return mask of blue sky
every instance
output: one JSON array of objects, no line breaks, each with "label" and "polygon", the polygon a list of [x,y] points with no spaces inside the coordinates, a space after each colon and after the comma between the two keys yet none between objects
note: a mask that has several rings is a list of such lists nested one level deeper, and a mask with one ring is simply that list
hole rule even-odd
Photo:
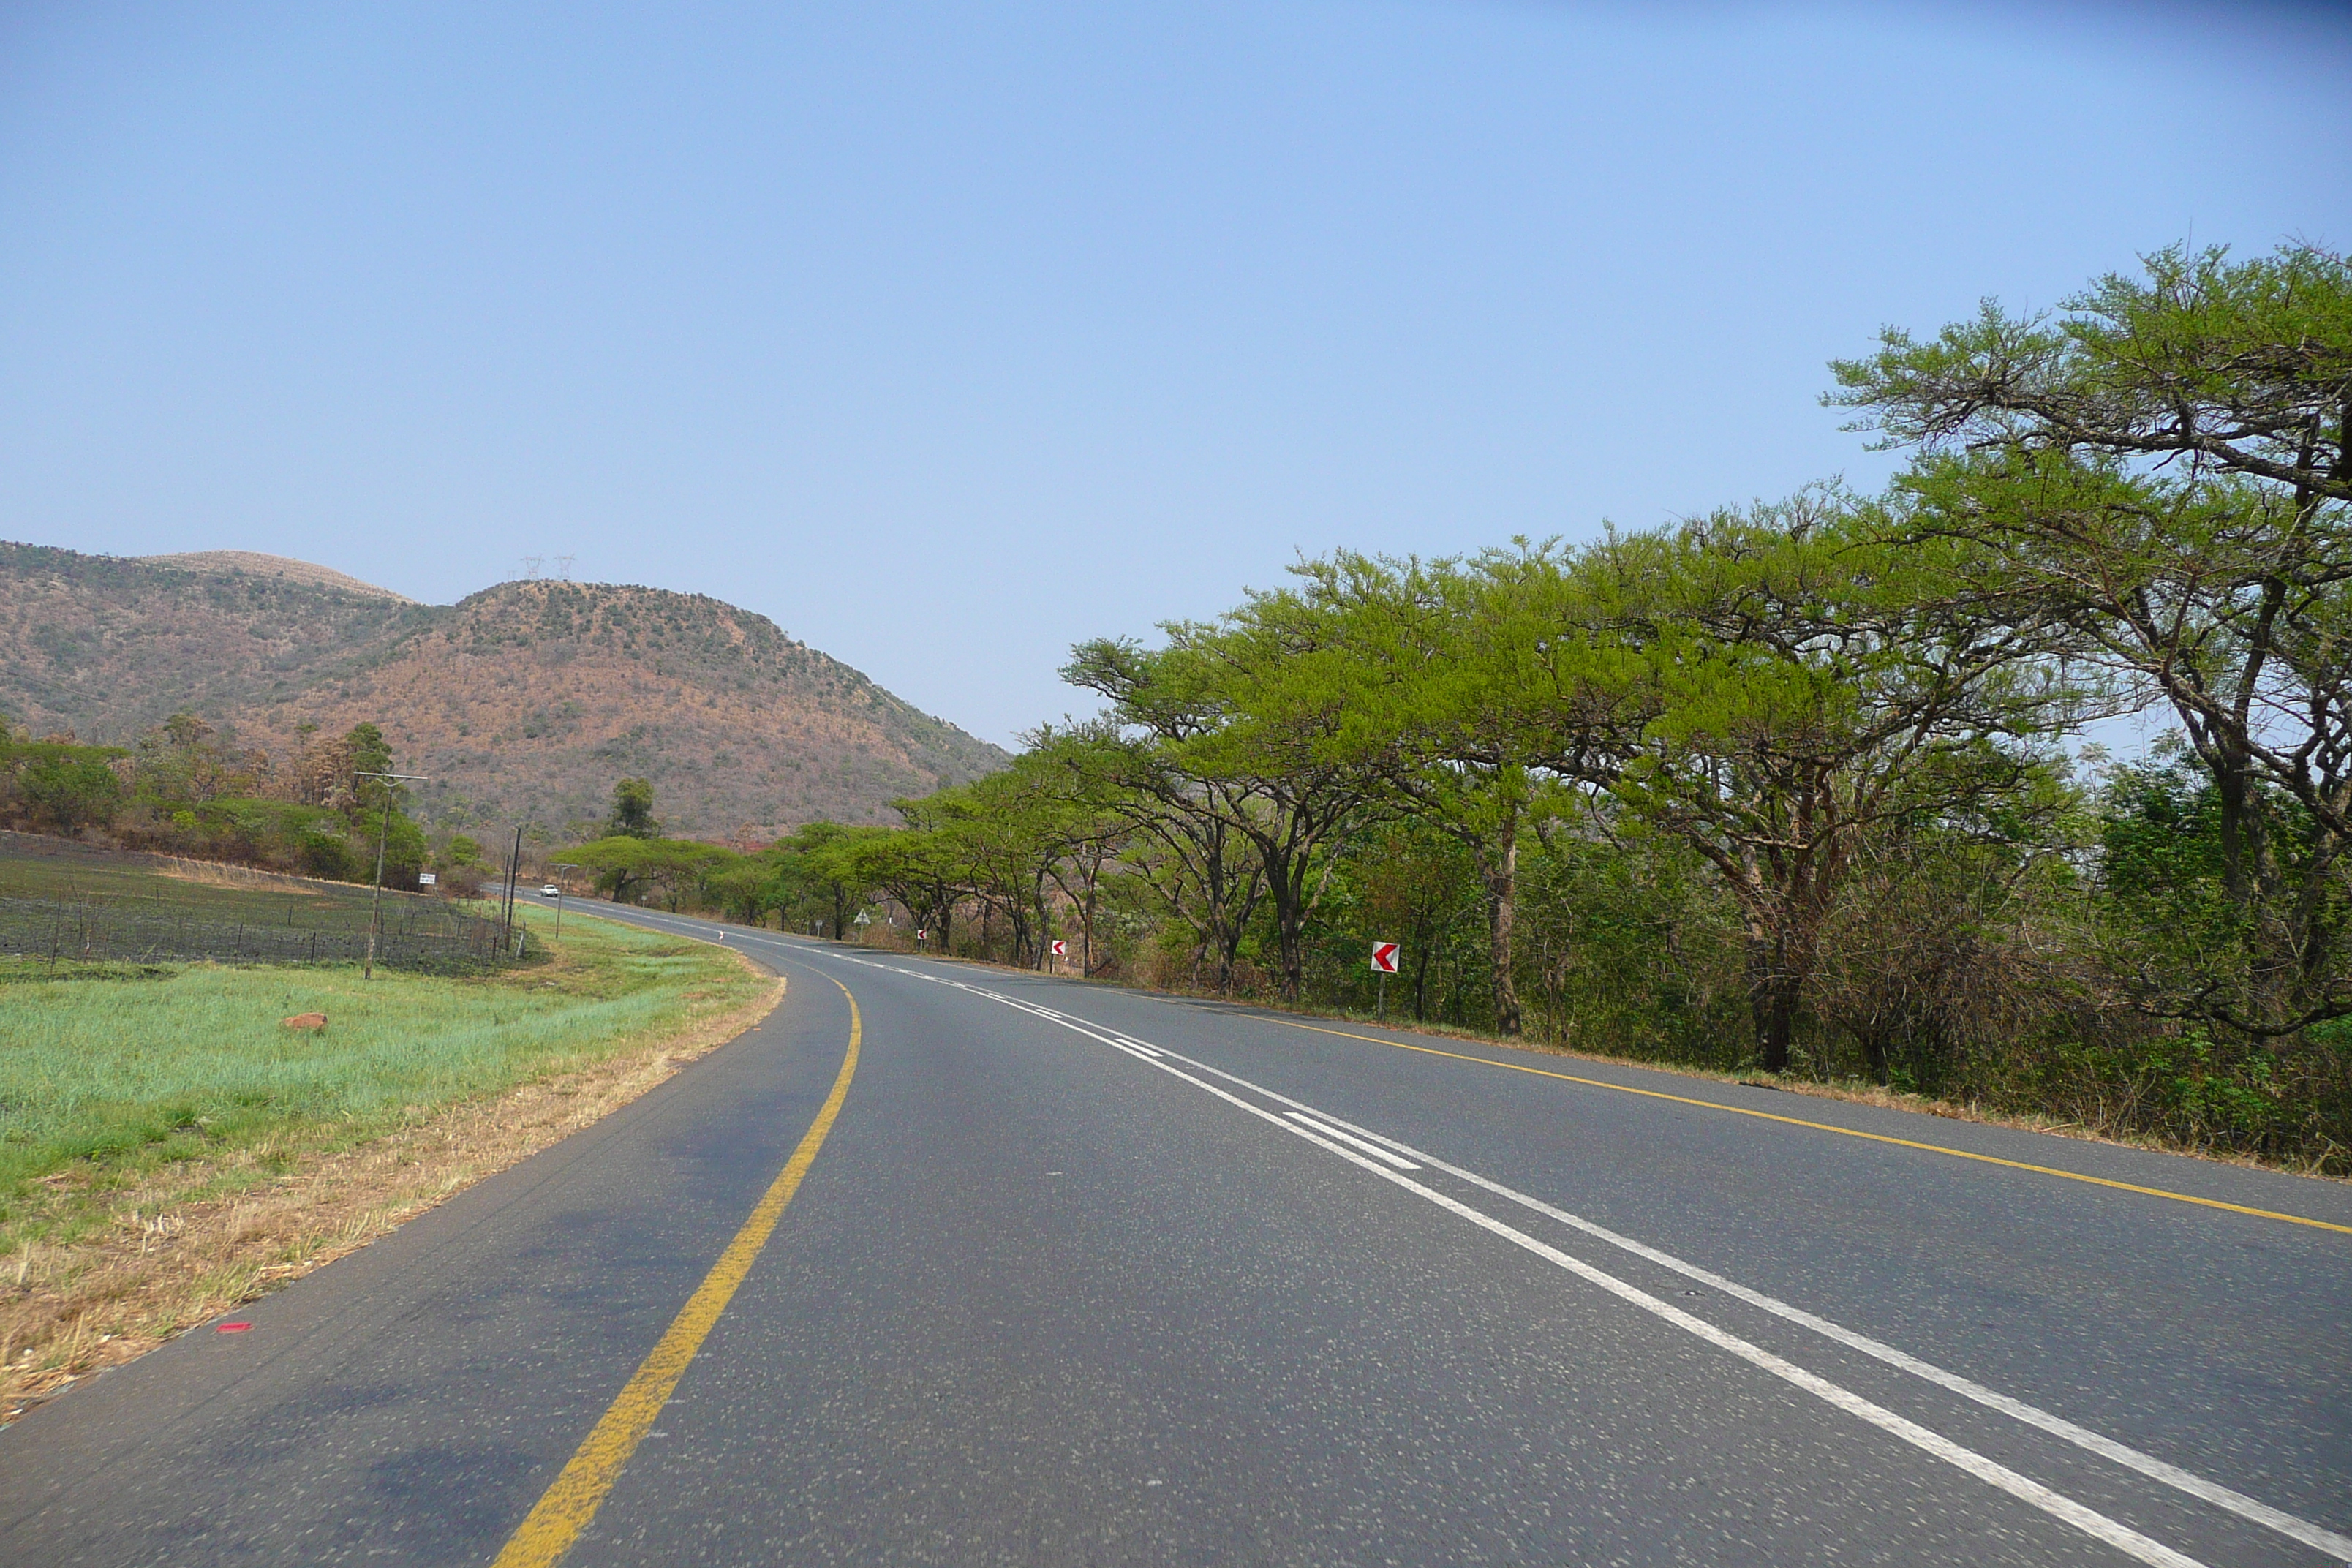
[{"label": "blue sky", "polygon": [[519,574],[521,556],[575,554],[578,576],[709,593],[759,611],[918,703],[996,741],[1082,704],[1054,675],[1071,641],[1220,611],[1297,556],[1339,546],[1441,554],[1509,538],[1650,524],[1836,475],[1875,484],[1888,466],[1818,405],[1829,357],[1864,351],[1882,322],[1931,329],[1988,295],[2038,307],[2166,242],[2352,244],[2352,12],[2325,6],[1366,4],[726,6],[14,6],[0,15],[0,536],[117,554],[233,547],[302,556],[439,603]]}]

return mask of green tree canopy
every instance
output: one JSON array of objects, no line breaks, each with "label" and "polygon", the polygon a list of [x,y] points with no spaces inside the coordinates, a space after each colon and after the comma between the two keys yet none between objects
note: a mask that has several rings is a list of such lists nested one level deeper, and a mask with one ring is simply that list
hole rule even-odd
[{"label": "green tree canopy", "polygon": [[23,753],[16,785],[36,814],[36,819],[60,834],[73,836],[86,827],[110,823],[124,795],[106,752],[94,748],[35,742],[16,749]]},{"label": "green tree canopy", "polygon": [[639,902],[637,895],[652,892],[673,910],[709,900],[713,879],[740,863],[744,857],[725,847],[678,839],[650,839],[614,835],[568,850],[567,858],[590,872],[616,902]]},{"label": "green tree canopy", "polygon": [[1877,355],[1837,365],[1841,403],[1893,445],[1916,448],[1899,536],[1968,542],[1967,588],[2018,618],[2065,624],[2076,656],[2118,673],[2143,700],[2167,705],[2214,791],[2221,885],[2236,912],[2241,978],[2218,990],[2206,981],[2157,1000],[2261,1037],[2285,1037],[2352,1008],[2342,972],[2345,850],[2352,841],[2352,269],[2340,257],[2304,245],[2240,263],[2221,250],[2170,249],[2146,258],[2142,275],[2105,277],[2053,314],[2014,316],[1993,303],[1927,341],[1889,331]]},{"label": "green tree canopy", "polygon": [[1624,727],[1614,744],[1594,748],[1582,734],[1555,764],[1599,787],[1634,818],[1684,837],[1719,874],[1747,922],[1750,994],[1760,1053],[1768,1070],[1785,1070],[1801,995],[1818,959],[1818,937],[1865,837],[1976,822],[1995,804],[2035,796],[2051,764],[2047,743],[2083,697],[2049,658],[2050,627],[2015,623],[1946,589],[1952,573],[1922,547],[1890,548],[1875,508],[1815,491],[1780,505],[1725,513],[1663,533],[1613,538],[1580,556],[1563,577],[1563,633],[1595,694],[1590,708],[1614,713]]},{"label": "green tree canopy", "polygon": [[661,837],[661,825],[653,816],[655,797],[652,784],[644,778],[623,778],[615,784],[613,793],[613,809],[605,826],[606,836],[651,840]]}]

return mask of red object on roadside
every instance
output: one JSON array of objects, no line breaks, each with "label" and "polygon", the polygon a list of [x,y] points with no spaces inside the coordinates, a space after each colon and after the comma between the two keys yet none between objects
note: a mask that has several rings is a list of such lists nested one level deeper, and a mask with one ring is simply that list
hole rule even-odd
[{"label": "red object on roadside", "polygon": [[230,1333],[247,1331],[252,1326],[249,1321],[229,1321],[216,1325],[216,1332]]}]

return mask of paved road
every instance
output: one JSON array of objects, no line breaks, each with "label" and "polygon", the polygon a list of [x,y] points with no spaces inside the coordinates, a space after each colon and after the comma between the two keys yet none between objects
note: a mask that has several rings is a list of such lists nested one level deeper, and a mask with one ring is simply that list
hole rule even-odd
[{"label": "paved road", "polygon": [[[482,1563],[571,1541],[566,1563],[2294,1563],[2352,1560],[2352,1187],[1587,1062],[850,951],[733,930],[728,939],[792,981],[772,1020],[623,1111],[246,1311],[249,1333],[194,1332],[37,1411],[0,1437],[0,1563]],[[855,1000],[861,1052],[835,1120],[765,1245],[739,1241],[841,1082]],[[657,1364],[693,1348],[666,1400]],[[642,1436],[624,1417],[653,1388]]]}]

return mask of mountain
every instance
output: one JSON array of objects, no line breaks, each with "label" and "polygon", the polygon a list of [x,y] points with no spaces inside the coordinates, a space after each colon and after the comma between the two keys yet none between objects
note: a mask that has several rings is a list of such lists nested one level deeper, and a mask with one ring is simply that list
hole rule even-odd
[{"label": "mountain", "polygon": [[318,564],[288,558],[245,551],[212,551],[134,558],[141,563],[224,575],[247,575],[281,579],[330,588],[364,598],[379,598],[404,604],[416,603],[403,595]]},{"label": "mountain", "polygon": [[184,708],[225,727],[258,702],[296,700],[325,673],[380,655],[430,620],[433,611],[372,590],[364,594],[236,570],[200,569],[0,542],[0,709],[40,732],[70,728],[86,741],[123,743]]},{"label": "mountain", "polygon": [[645,587],[534,581],[502,584],[448,606],[424,605],[311,563],[231,552],[131,559],[0,543],[0,710],[40,733],[70,729],[85,741],[124,744],[177,710],[194,711],[241,744],[290,758],[309,724],[330,735],[371,720],[392,741],[401,770],[429,776],[415,794],[426,819],[458,827],[534,820],[554,829],[602,818],[615,778],[644,775],[656,784],[657,813],[671,832],[716,837],[744,826],[778,829],[811,820],[894,821],[888,801],[970,779],[1005,765],[1003,751],[918,710],[849,668],[789,637],[769,619],[708,597]]}]

